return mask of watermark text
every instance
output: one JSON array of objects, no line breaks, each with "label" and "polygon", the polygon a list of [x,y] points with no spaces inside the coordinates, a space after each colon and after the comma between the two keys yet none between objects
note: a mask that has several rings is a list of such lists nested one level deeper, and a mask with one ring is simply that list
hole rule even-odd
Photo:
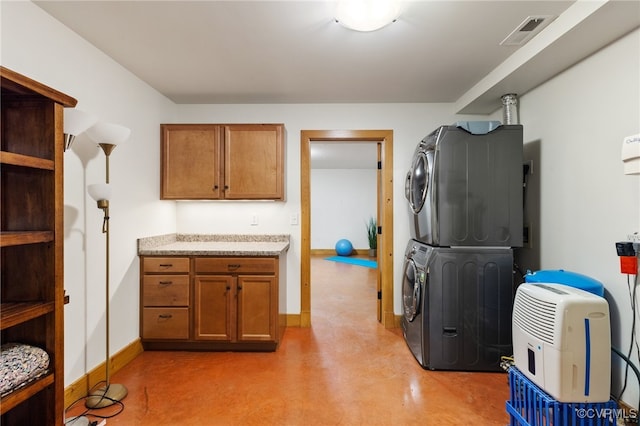
[{"label": "watermark text", "polygon": [[630,423],[638,423],[638,410],[634,409],[627,410],[619,408],[576,408],[575,410],[578,418],[583,419],[604,419],[612,422],[616,419],[621,419]]}]

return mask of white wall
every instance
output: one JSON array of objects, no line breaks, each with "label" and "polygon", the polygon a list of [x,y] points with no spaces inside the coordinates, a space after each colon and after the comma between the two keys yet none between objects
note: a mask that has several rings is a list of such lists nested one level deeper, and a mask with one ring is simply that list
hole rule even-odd
[{"label": "white wall", "polygon": [[[526,215],[534,219],[534,246],[527,255],[523,267],[538,266],[542,269],[564,269],[581,273],[599,280],[604,284],[611,311],[612,345],[626,353],[629,347],[632,321],[626,275],[621,275],[614,242],[626,240],[627,235],[640,230],[640,176],[624,176],[621,156],[622,138],[640,132],[640,29],[583,61],[520,99],[520,120],[524,127],[525,157],[534,161]],[[630,370],[628,390],[623,398],[628,404],[638,407],[638,381]],[[614,391],[619,391],[622,374],[619,359],[614,355]],[[638,358],[634,351],[633,359],[638,366]]]},{"label": "white wall", "polygon": [[[175,204],[159,202],[159,123],[168,120],[174,105],[101,52],[30,2],[4,2],[0,3],[2,51],[0,60],[3,66],[32,78],[78,99],[78,108],[97,115],[101,120],[120,124],[131,128],[131,139],[116,148],[111,156],[111,182],[114,187],[111,205],[111,353],[115,352],[138,338],[139,280],[136,241],[138,237],[175,232]],[[105,182],[105,156],[84,133],[77,138],[72,149],[64,154],[65,246],[64,250],[65,288],[71,302],[65,307],[65,385],[68,385],[105,360],[105,240],[101,231],[102,213],[86,192],[87,184]]]},{"label": "white wall", "polygon": [[[361,249],[365,250],[369,248],[366,225],[371,217],[376,218],[377,200],[377,169],[312,169],[310,177],[311,195],[311,249],[334,249],[337,241],[344,238],[349,240],[355,249]],[[375,143],[370,149],[376,149]]]}]

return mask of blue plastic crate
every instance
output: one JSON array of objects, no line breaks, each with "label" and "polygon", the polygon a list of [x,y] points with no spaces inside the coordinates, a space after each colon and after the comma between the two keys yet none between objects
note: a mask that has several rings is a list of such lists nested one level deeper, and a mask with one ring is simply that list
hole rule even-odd
[{"label": "blue plastic crate", "polygon": [[510,417],[510,426],[616,426],[616,417],[619,413],[616,402],[612,400],[604,403],[562,403],[555,400],[532,382],[515,367],[510,367],[509,372],[510,400],[506,402],[506,409]]}]

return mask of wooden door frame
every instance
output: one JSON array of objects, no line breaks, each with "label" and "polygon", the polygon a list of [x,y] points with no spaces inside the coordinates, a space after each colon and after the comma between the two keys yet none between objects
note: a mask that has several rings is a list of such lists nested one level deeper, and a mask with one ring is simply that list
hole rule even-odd
[{"label": "wooden door frame", "polygon": [[310,146],[312,141],[332,142],[378,142],[381,146],[381,187],[377,196],[379,214],[378,223],[382,228],[382,233],[379,237],[378,252],[378,281],[378,286],[381,290],[381,302],[382,310],[381,321],[385,328],[395,328],[395,316],[393,306],[393,153],[393,130],[301,130],[300,156],[301,160],[301,301],[300,327],[311,327],[311,241]]}]

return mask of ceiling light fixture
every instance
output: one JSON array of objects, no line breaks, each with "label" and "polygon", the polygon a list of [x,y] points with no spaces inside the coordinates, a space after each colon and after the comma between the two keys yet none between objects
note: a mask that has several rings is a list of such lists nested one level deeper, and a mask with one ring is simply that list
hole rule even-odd
[{"label": "ceiling light fixture", "polygon": [[397,19],[401,12],[400,0],[338,0],[336,12],[336,21],[345,27],[352,30],[365,32],[374,31],[384,27]]}]

